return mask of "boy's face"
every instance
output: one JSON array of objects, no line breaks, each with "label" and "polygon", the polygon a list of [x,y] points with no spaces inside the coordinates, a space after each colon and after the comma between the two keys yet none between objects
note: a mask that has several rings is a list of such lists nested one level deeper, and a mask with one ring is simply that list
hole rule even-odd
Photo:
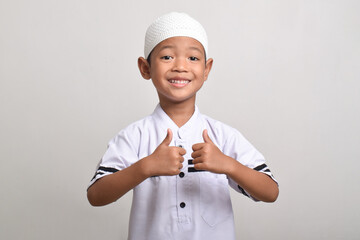
[{"label": "boy's face", "polygon": [[194,104],[197,91],[198,91],[206,80],[211,69],[213,59],[205,60],[205,53],[202,44],[193,38],[187,37],[173,37],[160,42],[153,50],[150,57],[150,64],[143,58],[139,58],[139,68],[142,74],[145,79],[152,79],[154,85],[158,92],[160,103],[166,104],[169,103],[180,103],[188,101],[190,103]]}]

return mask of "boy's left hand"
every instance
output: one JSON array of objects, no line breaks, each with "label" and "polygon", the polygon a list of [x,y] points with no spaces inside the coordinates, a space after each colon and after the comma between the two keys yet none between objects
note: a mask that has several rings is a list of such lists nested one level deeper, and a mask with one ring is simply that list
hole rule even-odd
[{"label": "boy's left hand", "polygon": [[197,143],[192,146],[193,152],[191,155],[192,156],[195,169],[200,170],[204,170],[216,173],[225,174],[229,166],[229,157],[222,153],[220,149],[214,144],[208,135],[207,130],[203,130],[203,135],[204,143]]}]

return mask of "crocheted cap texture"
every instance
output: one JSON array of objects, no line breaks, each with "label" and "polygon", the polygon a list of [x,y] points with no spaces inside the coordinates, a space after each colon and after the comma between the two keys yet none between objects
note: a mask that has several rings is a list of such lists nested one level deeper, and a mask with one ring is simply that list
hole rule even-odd
[{"label": "crocheted cap texture", "polygon": [[172,12],[162,16],[155,20],[148,28],[146,32],[144,52],[145,58],[147,58],[153,49],[162,41],[172,37],[181,36],[190,37],[195,39],[200,42],[203,46],[206,54],[207,55],[208,42],[207,37],[205,30],[199,22],[192,18],[187,14],[183,13]]}]

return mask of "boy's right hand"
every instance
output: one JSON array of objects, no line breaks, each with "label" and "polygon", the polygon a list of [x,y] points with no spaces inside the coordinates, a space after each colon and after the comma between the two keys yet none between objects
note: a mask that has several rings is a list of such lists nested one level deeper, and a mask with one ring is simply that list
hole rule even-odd
[{"label": "boy's right hand", "polygon": [[172,135],[173,137],[172,131],[168,128],[167,133],[165,138],[162,143],[158,146],[154,152],[146,158],[146,162],[145,169],[149,176],[170,176],[179,174],[183,166],[184,157],[182,156],[186,154],[186,150],[182,148],[173,146],[169,146],[172,140]]}]

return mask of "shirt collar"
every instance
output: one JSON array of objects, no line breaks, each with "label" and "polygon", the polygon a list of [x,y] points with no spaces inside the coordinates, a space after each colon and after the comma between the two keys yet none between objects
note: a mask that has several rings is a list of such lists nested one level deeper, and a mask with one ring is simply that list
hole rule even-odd
[{"label": "shirt collar", "polygon": [[165,132],[167,128],[171,129],[174,135],[176,134],[180,139],[186,138],[190,133],[191,135],[192,128],[195,127],[200,126],[200,118],[199,120],[200,113],[198,108],[195,104],[195,110],[193,114],[189,120],[180,128],[176,125],[173,121],[166,113],[161,107],[159,103],[155,109],[152,115],[154,119],[159,126],[164,128]]}]

